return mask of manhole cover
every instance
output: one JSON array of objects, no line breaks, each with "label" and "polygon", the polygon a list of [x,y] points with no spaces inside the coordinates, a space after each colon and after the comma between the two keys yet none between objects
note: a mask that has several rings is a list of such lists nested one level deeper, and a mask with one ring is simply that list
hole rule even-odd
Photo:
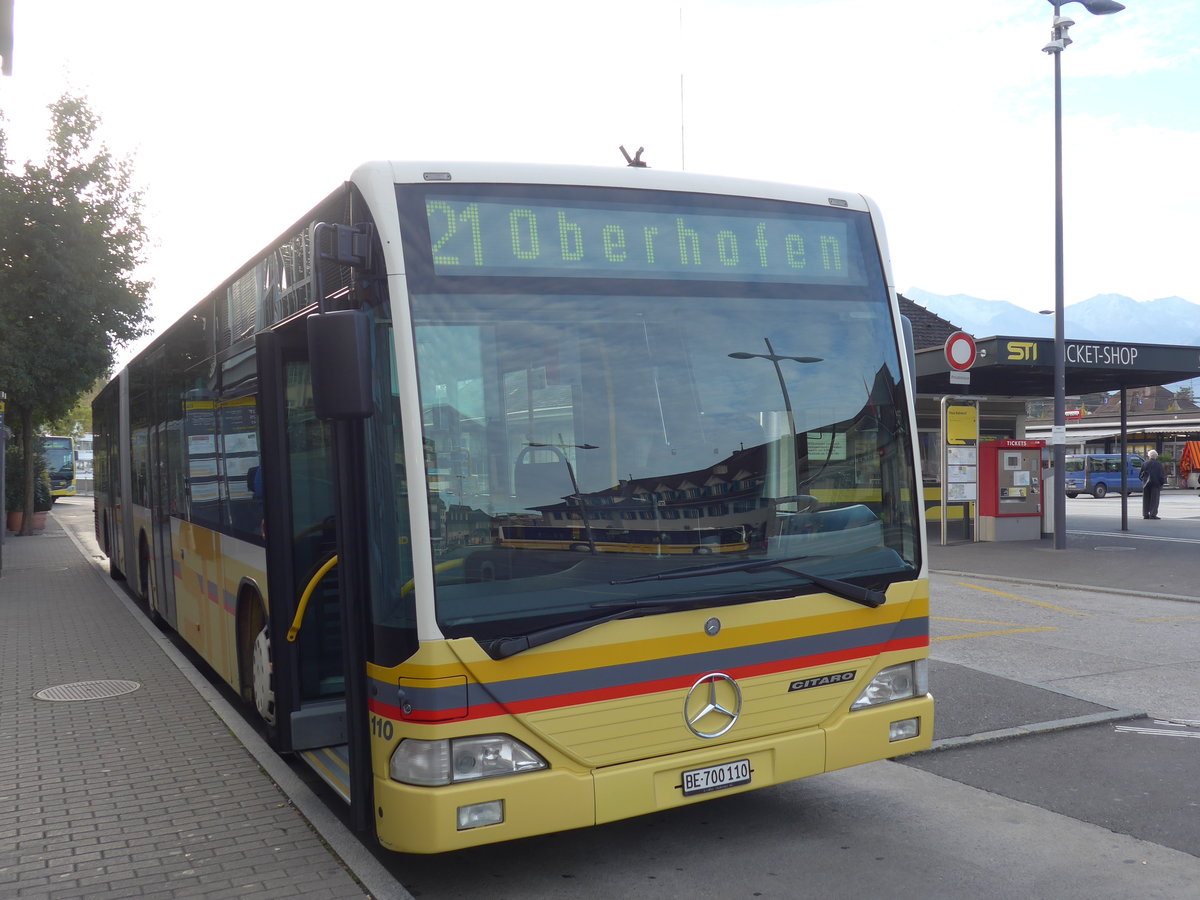
[{"label": "manhole cover", "polygon": [[38,691],[33,695],[37,699],[51,701],[84,701],[97,700],[115,697],[137,690],[141,686],[138,682],[123,680],[93,680],[65,684],[49,687]]}]

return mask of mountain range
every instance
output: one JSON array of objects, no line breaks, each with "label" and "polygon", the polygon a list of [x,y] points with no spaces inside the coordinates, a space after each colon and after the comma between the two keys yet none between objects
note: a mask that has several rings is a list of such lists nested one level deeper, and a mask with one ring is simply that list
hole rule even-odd
[{"label": "mountain range", "polygon": [[[1176,296],[1140,302],[1119,294],[1101,294],[1065,307],[1064,336],[1072,340],[1101,341],[1200,346],[1200,305]],[[962,294],[938,295],[915,287],[901,292],[908,298],[977,338],[1005,335],[1052,338],[1055,318],[1028,310],[1006,301],[989,301]]]}]

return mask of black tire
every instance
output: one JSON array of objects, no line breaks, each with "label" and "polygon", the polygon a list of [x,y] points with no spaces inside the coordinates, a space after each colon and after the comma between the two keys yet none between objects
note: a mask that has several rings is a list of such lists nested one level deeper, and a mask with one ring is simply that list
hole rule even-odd
[{"label": "black tire", "polygon": [[107,512],[105,512],[102,524],[102,532],[104,540],[103,552],[108,559],[110,578],[115,581],[120,581],[125,580],[124,574],[116,564],[113,556],[112,547],[112,543],[110,539],[110,527]]},{"label": "black tire", "polygon": [[254,637],[252,653],[252,663],[251,690],[256,709],[265,726],[269,729],[275,728],[277,724],[275,713],[275,691],[270,634],[268,625],[264,624],[261,630]]},{"label": "black tire", "polygon": [[1099,483],[1094,487],[1093,496],[1097,499],[1102,499],[1107,495],[1108,491],[1106,485],[1103,483]]},{"label": "black tire", "polygon": [[139,596],[149,605],[150,601],[149,578],[150,563],[148,543],[143,533],[139,542],[138,559],[138,586]]},{"label": "black tire", "polygon": [[238,645],[241,697],[258,716],[272,746],[278,746],[279,734],[277,723],[272,641],[265,605],[257,592],[244,590],[238,605]]},{"label": "black tire", "polygon": [[161,630],[168,631],[168,624],[154,606],[151,599],[149,582],[150,572],[150,560],[148,543],[143,535],[139,543],[138,578],[138,588],[142,600],[146,603],[148,616],[153,624]]},{"label": "black tire", "polygon": [[1079,493],[1071,492],[1066,492],[1066,496],[1071,499],[1077,498],[1078,494]]}]

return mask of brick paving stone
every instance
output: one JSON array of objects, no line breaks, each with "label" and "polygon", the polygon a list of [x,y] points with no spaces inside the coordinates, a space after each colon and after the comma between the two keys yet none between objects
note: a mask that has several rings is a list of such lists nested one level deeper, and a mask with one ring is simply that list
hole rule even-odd
[{"label": "brick paving stone", "polygon": [[[52,514],[42,535],[5,540],[0,586],[0,747],[7,749],[0,763],[0,897],[277,896],[310,900],[367,896],[288,800],[109,589],[102,573],[81,555]],[[132,693],[97,701],[50,702],[34,699],[34,692],[55,685],[99,679],[130,680],[141,686]]]}]

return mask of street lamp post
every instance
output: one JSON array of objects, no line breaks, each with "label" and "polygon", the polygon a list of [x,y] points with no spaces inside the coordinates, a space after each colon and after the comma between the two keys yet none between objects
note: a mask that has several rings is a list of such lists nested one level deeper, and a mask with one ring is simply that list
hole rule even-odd
[{"label": "street lamp post", "polygon": [[796,428],[793,409],[780,361],[791,360],[798,363],[807,364],[821,362],[822,358],[815,357],[782,355],[776,354],[769,338],[763,338],[769,353],[754,353],[739,351],[727,354],[730,358],[742,360],[751,359],[764,359],[772,362],[779,382],[786,415],[788,434],[786,443],[790,451],[788,455],[788,465],[792,478],[792,484],[780,492],[784,496],[792,496],[796,494],[797,459],[796,446]]},{"label": "street lamp post", "polygon": [[526,446],[533,448],[548,448],[558,451],[567,470],[571,484],[574,498],[578,506],[590,552],[593,556],[597,554],[597,549],[590,521],[573,466],[562,451],[566,448],[573,448],[583,450],[599,449],[597,445],[587,444],[574,444],[535,442],[526,442]]},{"label": "street lamp post", "polygon": [[1061,6],[1071,2],[1079,2],[1093,15],[1104,15],[1118,12],[1126,8],[1113,0],[1048,0],[1054,7],[1052,40],[1042,49],[1054,57],[1055,186],[1055,303],[1054,370],[1054,420],[1051,435],[1053,468],[1055,473],[1054,490],[1054,549],[1059,550],[1066,548],[1065,527],[1066,510],[1064,480],[1066,431],[1065,416],[1066,381],[1065,375],[1064,289],[1063,208],[1061,54],[1072,41],[1066,34],[1074,21],[1060,15]]}]

